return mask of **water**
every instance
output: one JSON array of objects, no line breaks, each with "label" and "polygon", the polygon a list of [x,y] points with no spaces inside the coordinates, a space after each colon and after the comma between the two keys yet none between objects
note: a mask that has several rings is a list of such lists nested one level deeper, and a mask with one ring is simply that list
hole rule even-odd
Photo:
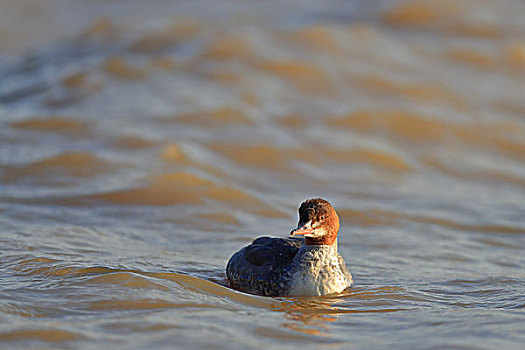
[{"label": "water", "polygon": [[[525,203],[525,40],[524,3],[520,1],[462,1],[416,2],[268,2],[246,1],[155,2],[127,1],[93,2],[54,1],[34,13],[17,1],[3,1],[0,9],[10,34],[0,38],[4,54],[0,62],[0,340],[1,348],[263,348],[316,348],[521,349],[525,340]],[[231,254],[260,235],[285,236],[296,225],[299,202],[314,195],[329,199],[341,216],[340,249],[355,279],[355,286],[341,295],[316,298],[267,298],[238,293],[226,287],[224,267]]]}]

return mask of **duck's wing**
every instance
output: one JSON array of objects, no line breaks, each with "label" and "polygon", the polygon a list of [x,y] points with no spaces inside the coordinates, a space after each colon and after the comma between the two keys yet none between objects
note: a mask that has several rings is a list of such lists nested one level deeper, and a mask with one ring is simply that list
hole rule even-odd
[{"label": "duck's wing", "polygon": [[243,248],[232,256],[228,262],[226,272],[231,285],[235,289],[245,292],[258,295],[273,296],[282,295],[283,291],[288,287],[289,277],[287,267],[289,267],[302,244],[302,238],[282,238],[260,237],[255,240],[249,245]]},{"label": "duck's wing", "polygon": [[346,265],[345,261],[342,256],[338,254],[338,260],[340,269],[343,274],[348,280],[351,286],[353,283],[353,279],[351,274],[347,268]]}]

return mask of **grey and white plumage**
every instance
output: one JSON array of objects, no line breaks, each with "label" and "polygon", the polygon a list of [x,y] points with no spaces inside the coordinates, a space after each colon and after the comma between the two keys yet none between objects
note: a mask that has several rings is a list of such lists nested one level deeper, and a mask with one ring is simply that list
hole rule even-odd
[{"label": "grey and white plumage", "polygon": [[261,237],[256,239],[249,245],[236,252],[229,260],[226,270],[228,279],[232,287],[243,292],[266,296],[317,296],[341,292],[352,284],[352,277],[345,264],[344,260],[337,251],[337,234],[339,227],[339,220],[335,211],[327,201],[318,198],[308,200],[302,203],[299,209],[299,223],[297,228],[291,232],[292,236],[300,233],[304,238],[293,237],[287,238],[281,238]]}]

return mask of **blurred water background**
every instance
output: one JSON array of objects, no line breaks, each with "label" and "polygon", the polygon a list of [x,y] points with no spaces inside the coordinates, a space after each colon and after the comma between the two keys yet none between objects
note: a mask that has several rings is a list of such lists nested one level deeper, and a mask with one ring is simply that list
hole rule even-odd
[{"label": "blurred water background", "polygon": [[[2,0],[0,8],[0,348],[97,348],[294,349],[301,347],[325,349],[522,349],[525,339],[525,2],[516,0],[353,1],[274,1]],[[296,225],[299,202],[314,195],[329,199],[341,216],[340,250],[355,278],[355,286],[341,295],[318,298],[264,298],[236,292],[224,285],[224,267],[231,254],[259,235],[285,236]]]}]

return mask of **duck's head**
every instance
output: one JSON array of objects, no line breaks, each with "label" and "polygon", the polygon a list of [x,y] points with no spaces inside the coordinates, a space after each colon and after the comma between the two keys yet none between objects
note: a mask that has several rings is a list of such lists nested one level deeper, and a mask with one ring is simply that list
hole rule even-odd
[{"label": "duck's head", "polygon": [[291,236],[300,235],[304,235],[305,239],[305,244],[312,245],[332,245],[336,240],[340,224],[338,216],[336,212],[329,202],[323,199],[317,198],[313,199],[309,199],[303,202],[298,209],[299,215],[299,220],[297,228],[291,231]]}]

